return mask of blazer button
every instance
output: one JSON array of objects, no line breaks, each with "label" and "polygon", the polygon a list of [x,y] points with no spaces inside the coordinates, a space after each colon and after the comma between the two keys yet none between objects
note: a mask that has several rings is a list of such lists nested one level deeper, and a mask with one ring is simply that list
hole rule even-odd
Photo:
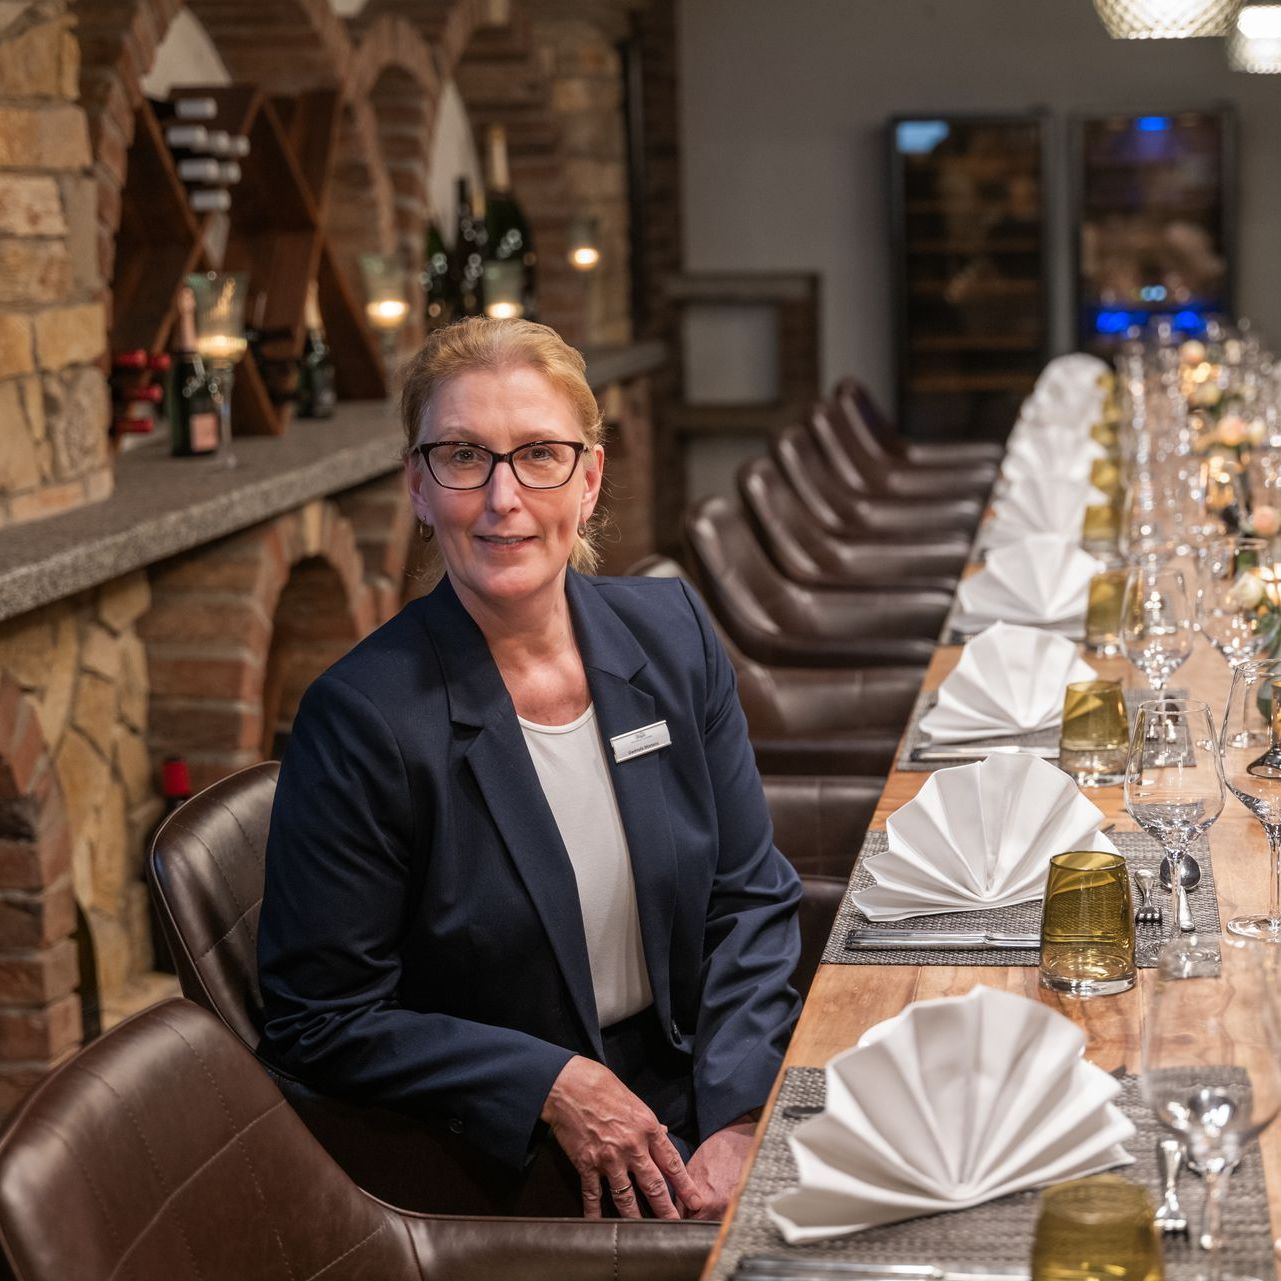
[{"label": "blazer button", "polygon": [[457,1134],[462,1134],[464,1129],[464,1122],[459,1118],[452,1118],[449,1122],[449,1128],[452,1133]]},{"label": "blazer button", "polygon": [[682,1036],[681,1031],[677,1023],[673,1020],[670,1027],[671,1037],[673,1042],[679,1042]]}]

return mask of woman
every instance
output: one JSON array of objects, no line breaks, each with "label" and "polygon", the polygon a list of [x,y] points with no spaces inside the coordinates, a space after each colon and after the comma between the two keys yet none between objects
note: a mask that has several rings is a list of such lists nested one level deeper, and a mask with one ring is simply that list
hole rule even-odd
[{"label": "woman", "polygon": [[587,578],[569,565],[592,566],[588,525],[598,501],[604,460],[599,413],[580,356],[543,325],[476,318],[435,333],[409,367],[402,400],[409,499],[445,565],[441,584],[353,649],[309,688],[296,718],[273,809],[259,940],[266,1057],[320,1089],[449,1119],[450,1128],[516,1168],[526,1161],[545,1122],[580,1174],[584,1214],[598,1217],[607,1194],[620,1214],[719,1217],[733,1189],[799,1003],[787,983],[798,953],[798,879],[776,849],[730,667],[702,608],[678,580]]}]

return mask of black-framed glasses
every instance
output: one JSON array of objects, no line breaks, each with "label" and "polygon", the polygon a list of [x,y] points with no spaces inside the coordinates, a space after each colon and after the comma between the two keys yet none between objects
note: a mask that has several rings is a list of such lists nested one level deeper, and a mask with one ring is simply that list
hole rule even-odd
[{"label": "black-framed glasses", "polygon": [[571,478],[579,458],[589,446],[578,441],[541,440],[528,443],[505,453],[498,453],[473,442],[463,441],[437,441],[416,446],[435,481],[443,487],[458,490],[482,489],[489,481],[497,465],[503,461],[509,464],[517,481],[523,486],[534,489],[553,489],[563,486]]}]

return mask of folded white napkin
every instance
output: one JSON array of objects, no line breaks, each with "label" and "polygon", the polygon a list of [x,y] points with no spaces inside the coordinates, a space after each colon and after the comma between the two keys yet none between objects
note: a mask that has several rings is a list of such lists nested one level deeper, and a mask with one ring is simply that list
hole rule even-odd
[{"label": "folded white napkin", "polygon": [[1074,542],[1080,542],[1086,505],[1107,503],[1107,497],[1087,481],[1071,481],[1051,472],[1027,476],[1008,486],[994,502],[992,518],[983,527],[983,542],[986,547],[1002,546],[1036,533],[1054,533]]},{"label": "folded white napkin", "polygon": [[[1102,455],[1101,446],[1098,454],[1081,446],[1074,446],[1071,450],[1060,453],[1051,451],[1043,456],[1033,450],[1007,453],[1001,464],[1001,479],[1007,488],[1030,478],[1057,478],[1065,483],[1078,485],[1088,483],[1094,458]],[[1096,443],[1087,439],[1089,445]]]},{"label": "folded white napkin", "polygon": [[1135,1128],[1114,1104],[1121,1083],[1083,1058],[1085,1033],[1062,1014],[1027,998],[979,986],[965,996],[918,1002],[867,1032],[857,1045],[826,1065],[826,1110],[797,1127],[788,1140],[798,1168],[799,1187],[772,1198],[767,1211],[788,1242],[796,1244],[848,1234],[925,1214],[966,1208],[1012,1193],[1133,1162],[1121,1145],[1135,1136]]},{"label": "folded white napkin", "polygon": [[870,920],[883,921],[1025,903],[1042,898],[1050,856],[1070,849],[1116,850],[1098,828],[1104,817],[1068,776],[1047,761],[1033,756],[992,756],[982,761],[936,771],[914,797],[887,819],[888,850],[867,856],[864,862],[876,885],[853,894],[853,901]]},{"label": "folded white napkin", "polygon": [[1025,626],[995,623],[966,643],[956,666],[940,685],[935,706],[921,718],[920,729],[935,743],[963,742],[1048,729],[1060,724],[1065,687],[1070,682],[1098,679],[1097,671],[1077,655],[1075,642],[1054,632]]},{"label": "folded white napkin", "polygon": [[1099,379],[1109,371],[1109,365],[1102,359],[1089,353],[1073,352],[1052,358],[1042,369],[1034,386],[1034,392],[1051,391],[1061,388],[1074,390],[1099,389]]},{"label": "folded white napkin", "polygon": [[1068,539],[1054,534],[1035,534],[991,551],[980,571],[962,580],[957,590],[958,613],[956,625],[966,630],[996,621],[1041,625],[1080,624],[1084,620],[1090,578],[1106,566],[1080,548],[1077,538]]}]

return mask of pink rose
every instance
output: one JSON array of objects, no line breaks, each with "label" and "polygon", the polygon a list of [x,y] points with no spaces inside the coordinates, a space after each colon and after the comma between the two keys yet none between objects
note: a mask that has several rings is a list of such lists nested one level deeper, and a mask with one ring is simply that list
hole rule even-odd
[{"label": "pink rose", "polygon": [[1261,505],[1254,508],[1251,517],[1251,524],[1256,534],[1261,537],[1269,538],[1275,536],[1281,528],[1281,515],[1275,507],[1268,505]]}]

